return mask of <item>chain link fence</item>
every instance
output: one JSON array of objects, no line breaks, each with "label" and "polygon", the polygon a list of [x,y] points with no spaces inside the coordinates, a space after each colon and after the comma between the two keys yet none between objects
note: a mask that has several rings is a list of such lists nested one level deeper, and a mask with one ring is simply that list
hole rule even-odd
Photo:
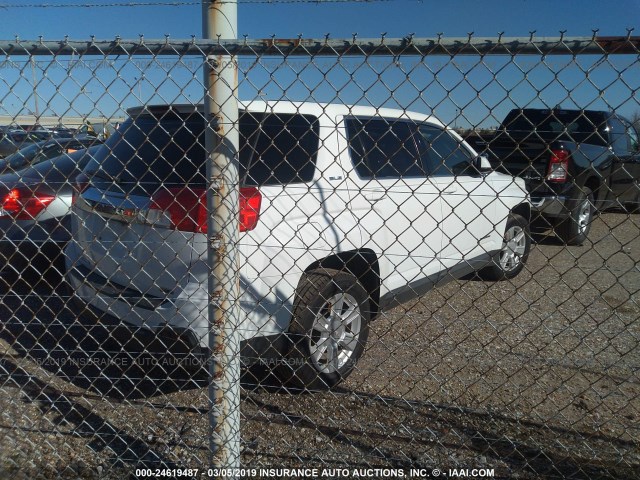
[{"label": "chain link fence", "polygon": [[[115,41],[16,41],[0,43],[0,223],[2,254],[0,321],[0,476],[9,478],[267,477],[344,478],[350,477],[637,478],[640,474],[640,347],[640,217],[640,157],[637,137],[640,39],[625,37],[559,38],[312,39]],[[229,126],[205,114],[203,71],[206,58],[232,59],[214,66],[238,70],[238,121]],[[237,269],[227,275],[239,285],[239,317],[209,323],[208,309],[219,302],[208,255],[223,255],[226,248],[238,250]],[[223,405],[213,400],[220,388],[218,345],[210,337],[230,326],[239,344],[241,369],[226,374],[241,385],[240,396]],[[239,412],[239,424],[226,425],[239,447],[241,472],[216,471],[212,424],[222,423]],[[227,147],[239,176],[236,184],[220,183],[207,170],[207,128]],[[226,222],[238,222],[237,240],[229,244],[209,233]],[[231,213],[224,219],[207,207],[207,194]],[[224,144],[232,131],[239,141]]]}]

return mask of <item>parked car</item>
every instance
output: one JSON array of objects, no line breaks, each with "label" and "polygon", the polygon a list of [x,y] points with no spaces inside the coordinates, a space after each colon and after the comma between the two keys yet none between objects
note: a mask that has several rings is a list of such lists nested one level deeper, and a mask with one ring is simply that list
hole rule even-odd
[{"label": "parked car", "polygon": [[[441,282],[477,271],[492,279],[512,278],[521,271],[529,253],[528,221],[530,210],[522,180],[491,170],[459,136],[432,117],[403,111],[356,106],[282,102],[245,104],[240,114],[240,202],[239,209],[242,324],[237,328],[245,358],[275,354],[288,360],[278,364],[283,381],[296,388],[320,389],[334,386],[351,372],[364,350],[370,322],[382,309],[424,292]],[[72,210],[72,239],[66,248],[67,276],[76,300],[101,315],[110,314],[129,324],[156,330],[168,327],[195,347],[207,347],[207,287],[204,124],[202,109],[191,105],[136,108],[129,110],[130,118],[112,135],[77,180],[81,187]]]},{"label": "parked car", "polygon": [[52,136],[51,132],[45,131],[39,131],[29,132],[22,130],[10,130],[5,132],[0,141],[0,159],[8,156],[23,148],[35,143],[50,139]]},{"label": "parked car", "polygon": [[73,181],[101,146],[94,146],[89,148],[56,157],[15,173],[0,175],[0,270],[20,270],[40,252],[45,252],[47,257],[52,259],[56,257],[69,240],[71,229],[69,216],[74,186]]},{"label": "parked car", "polygon": [[0,126],[0,140],[2,140],[6,134],[15,131],[21,131],[22,129],[14,124],[10,125],[4,125]]},{"label": "parked car", "polygon": [[552,227],[559,238],[569,245],[580,245],[586,242],[594,214],[599,210],[625,206],[637,209],[640,204],[640,155],[637,132],[631,123],[617,114],[610,112],[586,110],[544,109],[515,109],[508,114],[495,134],[481,137],[475,136],[468,137],[469,142],[480,152],[488,154],[492,165],[524,179],[533,205],[537,212],[534,216],[540,216]]},{"label": "parked car", "polygon": [[86,122],[75,130],[79,134],[96,137],[98,136],[98,134],[95,129],[92,123],[88,121],[86,121]]},{"label": "parked car", "polygon": [[18,171],[27,167],[59,156],[65,153],[72,153],[75,151],[85,149],[93,145],[100,144],[103,142],[93,137],[85,137],[65,138],[56,138],[36,143],[25,147],[0,161],[0,174],[7,173],[11,171]]},{"label": "parked car", "polygon": [[73,128],[66,127],[62,125],[56,125],[58,126],[48,127],[48,128],[53,134],[59,137],[71,137],[78,135],[77,129]]}]

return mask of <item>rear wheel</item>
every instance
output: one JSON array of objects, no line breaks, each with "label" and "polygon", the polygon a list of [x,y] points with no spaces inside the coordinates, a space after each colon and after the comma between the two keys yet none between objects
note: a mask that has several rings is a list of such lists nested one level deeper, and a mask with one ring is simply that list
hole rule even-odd
[{"label": "rear wheel", "polygon": [[290,348],[278,371],[279,375],[287,387],[303,391],[326,390],[338,384],[349,375],[362,355],[368,337],[370,312],[369,303],[369,295],[356,278],[349,273],[328,269],[322,269],[306,274],[298,288],[291,325],[289,330]]},{"label": "rear wheel", "polygon": [[594,198],[592,192],[589,188],[585,187],[581,190],[578,190],[575,200],[567,218],[562,219],[555,228],[556,235],[567,245],[582,245],[587,239],[591,226],[594,214]]},{"label": "rear wheel", "polygon": [[640,186],[634,184],[634,188],[635,188],[637,192],[634,196],[634,200],[626,205],[626,209],[627,213],[634,214],[640,213]]},{"label": "rear wheel", "polygon": [[480,276],[487,280],[499,281],[513,278],[521,272],[529,255],[531,243],[529,225],[526,219],[520,215],[514,214],[510,214],[507,220],[502,248],[494,258],[492,264],[479,272]]},{"label": "rear wheel", "polygon": [[22,292],[27,292],[55,289],[62,281],[62,274],[64,270],[64,255],[60,246],[54,243],[45,243],[37,245],[23,244],[11,249],[6,247],[0,251],[0,288],[12,289]]}]

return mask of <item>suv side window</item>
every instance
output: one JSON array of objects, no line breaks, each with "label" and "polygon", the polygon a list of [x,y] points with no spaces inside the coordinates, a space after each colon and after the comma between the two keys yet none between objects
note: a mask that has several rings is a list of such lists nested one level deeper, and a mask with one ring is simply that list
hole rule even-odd
[{"label": "suv side window", "polygon": [[422,144],[419,147],[425,167],[431,176],[449,176],[470,175],[474,172],[471,168],[472,154],[456,139],[448,132],[442,128],[430,125],[423,125],[418,128],[421,134],[419,143]]},{"label": "suv side window", "polygon": [[638,137],[637,132],[632,124],[631,126],[630,124],[628,131],[631,143],[631,149],[632,153],[637,153],[640,149],[640,145],[638,142]]},{"label": "suv side window", "polygon": [[426,173],[424,169],[417,150],[414,138],[415,124],[409,121],[378,118],[347,118],[346,124],[352,162],[360,178],[365,179],[372,179],[426,177]]},{"label": "suv side window", "polygon": [[626,131],[627,138],[629,151],[631,153],[638,153],[638,140],[637,133],[634,126],[629,122],[625,119],[621,119]]},{"label": "suv side window", "polygon": [[617,118],[614,117],[610,119],[611,135],[612,144],[613,150],[616,155],[622,156],[629,155],[630,151],[629,139],[626,134],[626,130],[624,124]]},{"label": "suv side window", "polygon": [[241,183],[245,185],[268,186],[310,182],[314,178],[319,141],[319,122],[317,118],[308,115],[296,114],[270,114],[243,112],[240,117],[240,169]]}]

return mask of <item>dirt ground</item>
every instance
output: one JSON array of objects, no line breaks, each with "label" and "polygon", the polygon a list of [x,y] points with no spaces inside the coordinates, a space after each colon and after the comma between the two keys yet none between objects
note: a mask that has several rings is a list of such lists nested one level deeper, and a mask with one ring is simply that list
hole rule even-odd
[{"label": "dirt ground", "polygon": [[[640,216],[606,212],[595,221],[587,246],[566,248],[551,238],[538,238],[524,272],[512,281],[494,283],[461,279],[437,288],[419,299],[386,312],[372,324],[367,351],[350,378],[333,392],[295,395],[251,387],[247,373],[241,399],[241,447],[243,468],[390,468],[459,469],[493,469],[496,478],[640,478]],[[81,314],[65,306],[66,290],[45,277],[32,289],[16,285],[3,289],[0,310],[0,478],[135,478],[137,468],[205,468],[208,461],[208,429],[206,376],[190,376],[167,360],[186,354],[177,345],[166,352],[143,334]]]}]

